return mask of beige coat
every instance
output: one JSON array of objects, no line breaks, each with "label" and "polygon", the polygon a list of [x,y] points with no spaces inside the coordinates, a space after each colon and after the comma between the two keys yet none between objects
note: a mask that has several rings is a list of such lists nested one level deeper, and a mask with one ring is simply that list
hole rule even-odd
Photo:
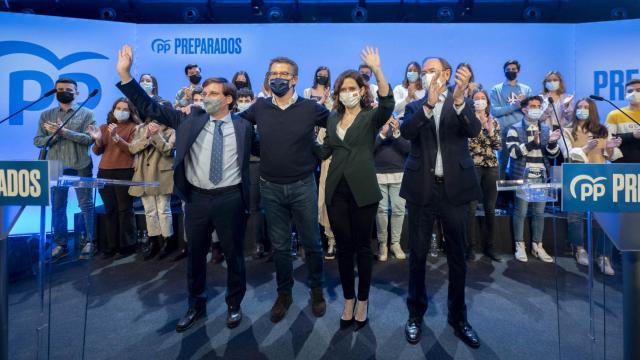
[{"label": "beige coat", "polygon": [[159,181],[160,187],[151,187],[131,186],[128,193],[133,196],[154,195],[164,195],[173,193],[173,150],[175,143],[175,132],[173,129],[163,126],[159,132],[148,138],[146,136],[146,125],[142,124],[136,130],[134,140],[130,143],[129,148],[130,152],[138,157],[135,166],[135,170],[132,181]]}]

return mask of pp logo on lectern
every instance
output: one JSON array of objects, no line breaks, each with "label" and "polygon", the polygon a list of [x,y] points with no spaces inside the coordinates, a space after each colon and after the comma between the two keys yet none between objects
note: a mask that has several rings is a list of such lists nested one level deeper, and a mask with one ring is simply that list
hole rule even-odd
[{"label": "pp logo on lectern", "polygon": [[595,202],[596,201],[605,194],[605,184],[599,182],[606,180],[606,177],[598,177],[594,178],[590,176],[586,175],[579,175],[572,180],[570,184],[570,192],[573,198],[578,199],[578,197],[576,194],[576,188],[579,183],[581,183],[579,187],[580,201],[584,201],[591,197],[591,200]]}]

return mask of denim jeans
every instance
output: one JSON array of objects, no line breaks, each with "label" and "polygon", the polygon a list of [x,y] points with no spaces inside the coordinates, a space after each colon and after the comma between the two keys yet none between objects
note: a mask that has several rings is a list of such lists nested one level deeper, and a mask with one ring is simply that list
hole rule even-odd
[{"label": "denim jeans", "polygon": [[[68,227],[67,212],[68,187],[58,187],[56,186],[51,188],[51,192],[52,204],[51,208],[53,233],[54,242],[60,246],[66,246],[68,241],[67,236]],[[94,212],[93,189],[89,188],[74,188],[84,222],[87,242],[93,241],[94,225]],[[92,177],[92,171],[93,165],[89,164],[88,166],[80,170],[68,169],[64,169],[64,175],[68,175],[84,177]]]},{"label": "denim jeans", "polygon": [[310,174],[307,178],[288,184],[278,184],[267,181],[261,178],[260,185],[261,199],[265,212],[268,236],[272,243],[276,271],[277,289],[278,293],[291,294],[293,285],[293,264],[291,236],[291,223],[295,225],[299,239],[304,249],[308,271],[308,286],[312,288],[318,288],[323,286],[323,254],[322,245],[319,234],[317,196],[317,188],[314,175]]},{"label": "denim jeans", "polygon": [[[586,224],[585,213],[570,212],[567,216],[569,242],[574,246],[582,246],[586,249],[587,247],[586,240]],[[592,231],[592,238],[596,246],[594,248],[597,255],[600,255],[610,257],[612,252],[612,244],[606,235],[602,230]]]},{"label": "denim jeans", "polygon": [[[524,221],[527,214],[529,202],[526,201],[516,196],[515,203],[515,210],[513,216],[513,224],[514,238],[517,243],[523,241]],[[533,202],[531,204],[533,208],[532,220],[531,221],[532,241],[534,242],[541,243],[543,234],[544,224],[544,210],[546,203],[544,202]]]},{"label": "denim jeans", "polygon": [[379,243],[387,244],[388,235],[389,209],[391,212],[391,244],[399,244],[401,236],[405,213],[405,200],[399,196],[400,188],[401,183],[396,183],[392,184],[379,184],[382,195],[382,200],[378,203],[377,218],[377,237]]}]

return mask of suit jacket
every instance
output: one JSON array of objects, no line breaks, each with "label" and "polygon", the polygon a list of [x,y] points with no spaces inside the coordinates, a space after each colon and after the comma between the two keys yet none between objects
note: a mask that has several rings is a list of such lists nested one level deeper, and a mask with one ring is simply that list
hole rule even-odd
[{"label": "suit jacket", "polygon": [[[470,99],[465,99],[465,105],[459,116],[454,109],[452,91],[449,91],[445,100],[440,118],[439,130],[440,148],[442,158],[445,194],[452,204],[459,205],[478,199],[481,192],[468,146],[468,139],[478,136],[482,125],[475,115],[473,103]],[[405,164],[405,171],[399,195],[409,203],[420,206],[430,206],[435,177],[437,146],[435,119],[431,117],[427,118],[422,107],[427,98],[411,102],[406,108],[404,119],[400,127],[401,135],[411,141],[411,148]]]},{"label": "suit jacket", "polygon": [[338,113],[332,112],[327,121],[326,137],[322,146],[318,147],[317,155],[322,159],[326,159],[331,156],[331,161],[328,171],[325,187],[325,201],[327,205],[331,205],[333,194],[343,176],[347,182],[356,202],[359,207],[379,202],[382,197],[377,180],[374,159],[374,153],[375,141],[380,129],[390,117],[394,109],[395,102],[391,90],[388,96],[379,98],[379,106],[374,109],[362,110],[349,128],[343,140],[339,138],[336,131],[341,118]]},{"label": "suit jacket", "polygon": [[[124,85],[120,83],[116,85],[120,90],[141,112],[159,122],[176,130],[176,155],[174,161],[174,192],[183,200],[189,202],[193,186],[187,181],[185,160],[190,148],[210,118],[209,114],[197,108],[193,108],[192,114],[186,114],[167,106],[162,106],[148,96],[136,81],[132,80]],[[233,114],[231,115],[236,137],[238,158],[241,175],[242,200],[247,211],[249,207],[249,187],[250,183],[249,172],[249,159],[252,149],[257,149],[256,138],[252,125],[246,120]]]}]

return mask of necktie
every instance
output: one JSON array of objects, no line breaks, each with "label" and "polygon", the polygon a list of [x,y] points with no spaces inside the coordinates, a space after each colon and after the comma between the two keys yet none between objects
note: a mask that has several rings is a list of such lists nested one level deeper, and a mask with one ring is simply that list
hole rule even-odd
[{"label": "necktie", "polygon": [[211,153],[211,157],[209,177],[210,181],[214,184],[218,184],[222,180],[223,166],[223,135],[221,127],[223,121],[219,120],[214,120],[215,127],[213,134],[213,141]]}]

